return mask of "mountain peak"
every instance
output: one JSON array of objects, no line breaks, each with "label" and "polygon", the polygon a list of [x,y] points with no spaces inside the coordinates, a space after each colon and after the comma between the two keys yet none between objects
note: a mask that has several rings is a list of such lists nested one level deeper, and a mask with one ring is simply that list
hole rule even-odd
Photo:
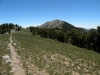
[{"label": "mountain peak", "polygon": [[64,21],[58,19],[54,19],[56,20],[49,21],[40,26],[40,28],[54,28],[65,29],[63,30],[74,28],[74,26]]}]

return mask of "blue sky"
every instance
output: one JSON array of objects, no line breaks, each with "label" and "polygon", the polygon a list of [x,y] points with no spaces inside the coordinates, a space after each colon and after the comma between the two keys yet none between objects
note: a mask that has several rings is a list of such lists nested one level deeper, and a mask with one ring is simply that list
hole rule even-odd
[{"label": "blue sky", "polygon": [[12,23],[21,25],[23,27],[31,26],[35,26],[40,25],[48,21],[51,21],[57,19],[65,21],[77,27],[90,28],[96,28],[99,24],[100,26],[100,0],[0,0],[0,24],[5,23]]}]

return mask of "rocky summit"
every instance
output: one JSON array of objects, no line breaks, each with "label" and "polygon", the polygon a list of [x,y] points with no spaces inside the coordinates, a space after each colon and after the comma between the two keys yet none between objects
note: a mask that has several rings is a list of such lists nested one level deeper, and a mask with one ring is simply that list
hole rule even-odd
[{"label": "rocky summit", "polygon": [[82,31],[86,31],[86,29],[80,27],[76,27],[73,25],[65,21],[64,21],[57,19],[55,20],[54,20],[46,22],[43,24],[37,27],[42,28],[56,28],[61,29],[67,31],[74,29],[76,29]]},{"label": "rocky summit", "polygon": [[65,29],[69,29],[76,28],[74,26],[64,21],[56,19],[57,20],[49,21],[45,23],[38,27],[41,28],[57,28],[67,30]]}]

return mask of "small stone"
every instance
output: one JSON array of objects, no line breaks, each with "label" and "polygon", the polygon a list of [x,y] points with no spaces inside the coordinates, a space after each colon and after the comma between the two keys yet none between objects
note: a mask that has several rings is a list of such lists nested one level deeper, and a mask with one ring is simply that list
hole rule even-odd
[{"label": "small stone", "polygon": [[21,57],[17,55],[16,58],[20,58]]},{"label": "small stone", "polygon": [[16,43],[13,44],[16,46]]},{"label": "small stone", "polygon": [[10,50],[9,46],[8,48],[7,46],[7,50]]}]

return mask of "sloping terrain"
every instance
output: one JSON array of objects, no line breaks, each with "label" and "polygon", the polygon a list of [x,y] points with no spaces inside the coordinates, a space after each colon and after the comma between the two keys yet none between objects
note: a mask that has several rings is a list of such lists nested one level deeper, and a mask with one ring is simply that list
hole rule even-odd
[{"label": "sloping terrain", "polygon": [[12,32],[10,38],[10,43],[8,44],[9,50],[10,48],[12,63],[11,61],[12,69],[13,70],[9,71],[13,73],[13,75],[26,75],[24,69],[22,68],[22,64],[21,60],[20,60],[18,55],[16,51],[15,50],[14,46],[12,44],[13,42],[15,46],[15,44],[12,39]]},{"label": "sloping terrain", "polygon": [[14,32],[12,36],[13,39],[16,45],[15,44],[15,49],[18,53],[23,62],[23,66],[27,75],[100,75],[100,54],[96,53],[95,52],[80,48],[68,44],[62,43],[48,39],[42,38],[39,36],[32,36],[32,34],[27,30],[25,29],[19,32]]},{"label": "sloping terrain", "polygon": [[77,29],[83,31],[81,30],[85,31],[87,29],[76,27],[69,23],[61,20],[55,19],[57,20],[49,21],[45,23],[38,27],[41,28],[57,28],[65,30],[69,31],[67,30]]},{"label": "sloping terrain", "polygon": [[0,34],[0,75],[26,75],[24,71],[24,70],[21,65],[22,65],[22,63],[17,54],[14,47],[12,46],[13,40],[12,39],[12,35],[8,34]]},{"label": "sloping terrain", "polygon": [[10,58],[10,51],[8,46],[9,40],[10,35],[8,34],[0,34],[0,75],[12,75],[12,73],[10,73],[11,68],[10,61],[11,61]]},{"label": "sloping terrain", "polygon": [[40,28],[54,28],[65,29],[69,29],[76,28],[74,26],[64,21],[59,20],[57,19],[58,20],[49,21],[40,26]]}]

